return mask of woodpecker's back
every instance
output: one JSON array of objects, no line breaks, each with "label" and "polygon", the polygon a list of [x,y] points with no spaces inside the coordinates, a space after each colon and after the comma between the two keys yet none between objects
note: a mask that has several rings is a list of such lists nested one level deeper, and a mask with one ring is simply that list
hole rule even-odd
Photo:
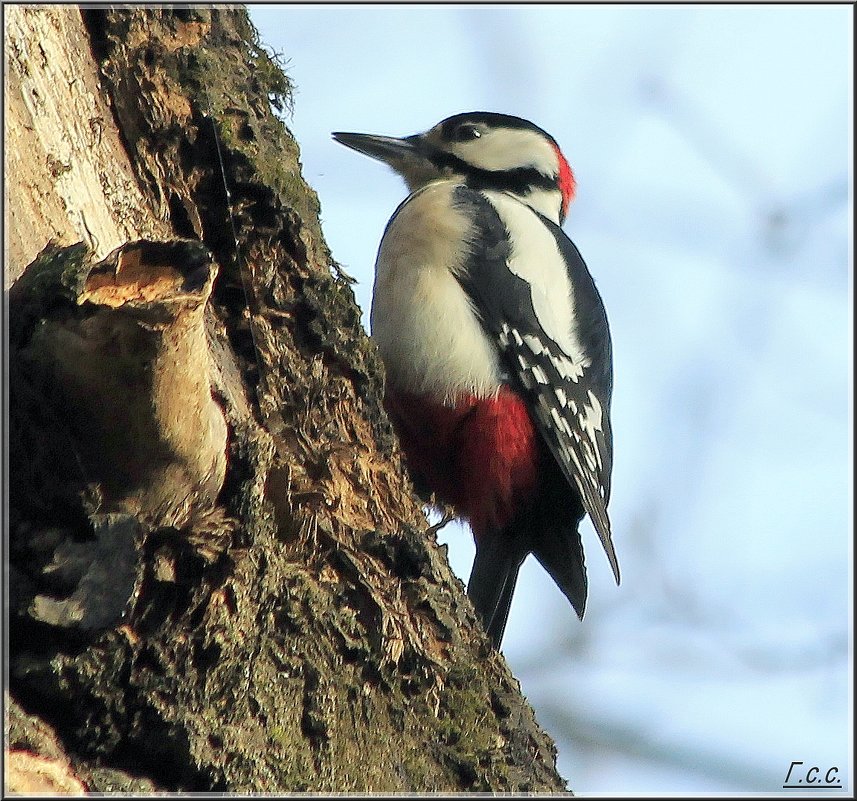
[{"label": "woodpecker's back", "polygon": [[387,371],[385,402],[415,479],[471,524],[478,549],[467,591],[497,647],[501,641],[519,568],[528,553],[536,555],[582,618],[588,591],[578,523],[588,512],[619,581],[607,510],[612,462],[612,437],[609,414],[612,386],[612,355],[606,315],[596,287],[579,253],[559,227],[574,193],[574,177],[555,140],[535,125],[515,117],[481,112],[450,117],[422,135],[398,139],[359,134],[333,134],[338,141],[390,164],[404,177],[412,192],[389,221],[379,249],[371,316],[372,331]]}]

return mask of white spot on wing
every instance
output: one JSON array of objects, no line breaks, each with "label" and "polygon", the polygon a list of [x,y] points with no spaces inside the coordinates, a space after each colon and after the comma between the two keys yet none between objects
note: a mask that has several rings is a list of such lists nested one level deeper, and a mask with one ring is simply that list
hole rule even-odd
[{"label": "white spot on wing", "polygon": [[589,404],[584,404],[584,413],[581,417],[582,427],[593,440],[595,436],[595,430],[602,431],[602,418],[603,414],[601,405],[598,399],[590,389],[588,392]]},{"label": "white spot on wing", "polygon": [[559,373],[563,378],[574,381],[578,381],[582,376],[585,368],[590,365],[590,359],[584,358],[579,362],[575,363],[569,359],[563,358],[555,358],[554,362]]},{"label": "white spot on wing", "polygon": [[592,471],[596,471],[596,463],[592,453],[592,449],[587,446],[584,450],[584,456],[586,460],[588,466]]},{"label": "white spot on wing", "polygon": [[535,365],[530,369],[533,375],[539,383],[547,385],[549,382],[548,378],[543,369],[539,365]]},{"label": "white spot on wing", "polygon": [[447,143],[446,147],[466,162],[491,171],[505,171],[521,166],[521,153],[528,154],[531,166],[546,175],[557,175],[559,166],[556,152],[548,140],[538,132],[526,129],[485,128],[478,139],[463,142]]},{"label": "white spot on wing", "polygon": [[591,464],[594,471],[596,463],[599,468],[603,467],[602,456],[596,431],[603,432],[603,411],[600,402],[590,389],[587,394],[589,402],[584,404],[582,411],[577,417],[581,429],[587,437],[586,447],[594,453],[595,464]]},{"label": "white spot on wing", "polygon": [[525,344],[534,355],[538,355],[542,354],[544,347],[537,337],[527,334],[523,338]]},{"label": "white spot on wing", "polygon": [[[569,449],[568,453],[571,457],[579,473],[583,473],[582,467],[576,453],[575,453],[574,449]],[[582,486],[578,479],[576,482],[582,490]]]}]

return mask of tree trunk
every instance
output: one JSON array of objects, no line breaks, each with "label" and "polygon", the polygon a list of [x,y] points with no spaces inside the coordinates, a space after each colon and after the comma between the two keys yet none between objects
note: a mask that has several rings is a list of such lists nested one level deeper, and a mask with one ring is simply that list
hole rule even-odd
[{"label": "tree trunk", "polygon": [[94,9],[6,6],[6,269],[10,334],[10,722],[8,790],[27,786],[43,760],[67,773],[65,789],[229,791],[562,791],[553,744],[538,727],[503,659],[491,649],[423,516],[380,403],[383,375],[346,277],[339,273],[320,232],[317,198],[300,176],[298,147],[270,107],[290,104],[288,80],[261,46],[244,10]]}]

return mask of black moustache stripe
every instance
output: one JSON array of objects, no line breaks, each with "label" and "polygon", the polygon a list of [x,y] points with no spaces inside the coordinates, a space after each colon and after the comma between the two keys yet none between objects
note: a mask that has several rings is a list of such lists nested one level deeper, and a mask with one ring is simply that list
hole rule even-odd
[{"label": "black moustache stripe", "polygon": [[475,167],[450,153],[434,149],[425,156],[441,171],[448,170],[454,174],[465,175],[467,184],[475,189],[489,189],[512,192],[516,194],[523,195],[535,189],[558,189],[556,178],[542,174],[534,167],[517,168],[503,171],[488,170]]}]

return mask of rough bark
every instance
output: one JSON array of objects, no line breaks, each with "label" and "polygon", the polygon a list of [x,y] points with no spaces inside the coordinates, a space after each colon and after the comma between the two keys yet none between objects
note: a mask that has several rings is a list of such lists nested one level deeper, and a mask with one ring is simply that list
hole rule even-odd
[{"label": "rough bark", "polygon": [[289,103],[289,82],[263,49],[243,10],[78,9],[73,7],[6,7],[7,258],[10,340],[10,601],[11,749],[68,765],[89,790],[354,791],[498,790],[563,791],[552,742],[538,727],[503,659],[491,649],[457,580],[427,527],[381,406],[382,372],[346,279],[337,269],[320,233],[317,199],[301,178],[297,146],[270,106]]}]

